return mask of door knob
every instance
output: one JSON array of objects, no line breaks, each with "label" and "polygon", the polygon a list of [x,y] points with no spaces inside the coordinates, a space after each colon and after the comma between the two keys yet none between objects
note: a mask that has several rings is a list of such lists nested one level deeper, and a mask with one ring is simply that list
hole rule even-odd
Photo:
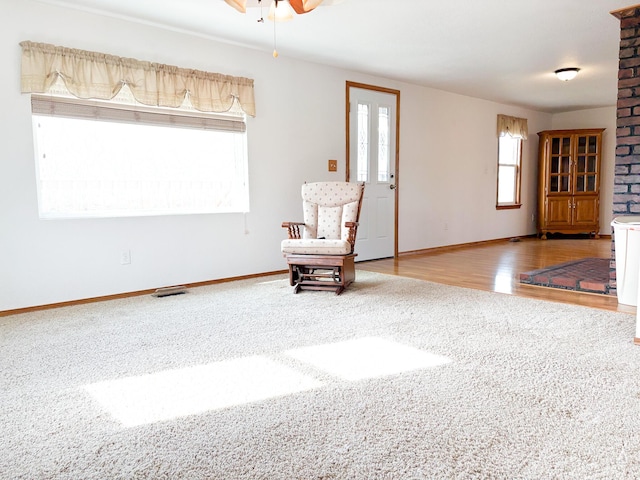
[{"label": "door knob", "polygon": [[389,184],[389,188],[392,190],[396,189],[396,185],[395,184],[391,184],[390,186]]}]

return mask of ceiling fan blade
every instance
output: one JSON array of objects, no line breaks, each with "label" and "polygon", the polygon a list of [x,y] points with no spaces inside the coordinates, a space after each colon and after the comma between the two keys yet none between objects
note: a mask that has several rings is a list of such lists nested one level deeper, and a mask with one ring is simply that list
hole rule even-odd
[{"label": "ceiling fan blade", "polygon": [[311,11],[321,4],[323,0],[290,0],[291,6],[297,14],[302,14],[307,13]]},{"label": "ceiling fan blade", "polygon": [[246,13],[246,0],[224,0],[227,4],[231,6],[237,10],[242,13]]}]

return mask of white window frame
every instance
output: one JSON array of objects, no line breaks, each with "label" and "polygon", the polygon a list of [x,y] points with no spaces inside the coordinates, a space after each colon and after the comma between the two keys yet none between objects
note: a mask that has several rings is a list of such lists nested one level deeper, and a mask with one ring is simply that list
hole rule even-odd
[{"label": "white window frame", "polygon": [[[238,109],[228,114],[210,114],[196,111],[188,102],[179,109],[148,107],[137,103],[125,86],[113,101],[82,100],[65,95],[64,85],[51,95],[32,95],[32,110],[34,125],[34,145],[36,156],[39,210],[41,218],[87,218],[248,212],[249,204],[246,116]],[[105,189],[123,188],[111,179],[112,186],[82,187],[82,177],[73,171],[75,196],[90,198],[77,199],[65,198],[54,205],[46,196],[51,194],[44,166],[46,153],[42,151],[37,122],[47,118],[77,126],[109,124],[119,132],[127,125],[142,131],[153,131],[154,143],[160,143],[167,137],[198,139],[206,147],[189,156],[189,145],[183,145],[185,152],[180,158],[163,159],[155,165],[166,164],[173,161],[186,162],[195,156],[207,157],[194,160],[200,170],[194,169],[195,182],[184,175],[184,163],[180,164],[180,174],[174,176],[170,167],[161,172],[148,158],[145,168],[139,165],[137,177],[126,178],[125,172],[122,178],[139,191],[130,196],[121,193],[110,197],[137,198],[126,205],[126,199],[115,205],[113,199],[105,200]],[[83,142],[87,159],[94,160],[105,155],[106,147],[99,151],[91,151],[91,142]],[[225,153],[214,158],[216,137],[226,145]],[[161,188],[174,188],[169,198],[156,201]],[[73,149],[73,135],[64,135],[65,146],[60,151]],[[172,177],[153,182],[153,195],[150,188],[151,176],[163,175]],[[227,190],[224,200],[215,197],[214,191],[221,191],[223,183]],[[61,195],[73,196],[58,186]],[[154,197],[154,201],[144,201],[139,197]],[[160,146],[160,151],[150,155],[164,155]],[[56,162],[52,161],[46,167],[55,166]],[[65,154],[56,153],[57,158],[62,158]],[[57,140],[49,140],[49,145],[55,144]],[[73,152],[70,157],[81,155]],[[48,147],[53,152],[58,148]],[[209,153],[199,154],[206,149]]]},{"label": "white window frame", "polygon": [[[496,209],[512,209],[521,207],[521,172],[523,139],[517,136],[513,137],[508,134],[498,137],[497,187],[496,194]],[[509,182],[508,189],[513,191],[513,196],[507,201],[500,198],[501,190],[501,180]]]}]

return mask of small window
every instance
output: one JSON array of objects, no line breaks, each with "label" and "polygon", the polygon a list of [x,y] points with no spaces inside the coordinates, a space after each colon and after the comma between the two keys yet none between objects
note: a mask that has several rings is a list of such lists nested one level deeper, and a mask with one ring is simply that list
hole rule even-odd
[{"label": "small window", "polygon": [[521,158],[522,146],[522,139],[507,134],[499,137],[498,154],[497,202],[497,208],[520,208],[520,203]]},{"label": "small window", "polygon": [[248,181],[245,119],[243,115],[225,115],[124,104],[117,102],[85,101],[60,97],[32,95],[32,109],[40,218],[114,217],[239,212],[248,212]]}]

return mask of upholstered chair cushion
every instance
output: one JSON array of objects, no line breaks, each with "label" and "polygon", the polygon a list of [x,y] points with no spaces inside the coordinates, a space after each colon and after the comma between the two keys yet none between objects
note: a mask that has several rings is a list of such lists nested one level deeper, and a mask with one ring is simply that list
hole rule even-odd
[{"label": "upholstered chair cushion", "polygon": [[333,239],[284,239],[281,244],[281,249],[282,253],[293,254],[316,255],[346,255],[351,253],[351,245],[347,240]]}]

